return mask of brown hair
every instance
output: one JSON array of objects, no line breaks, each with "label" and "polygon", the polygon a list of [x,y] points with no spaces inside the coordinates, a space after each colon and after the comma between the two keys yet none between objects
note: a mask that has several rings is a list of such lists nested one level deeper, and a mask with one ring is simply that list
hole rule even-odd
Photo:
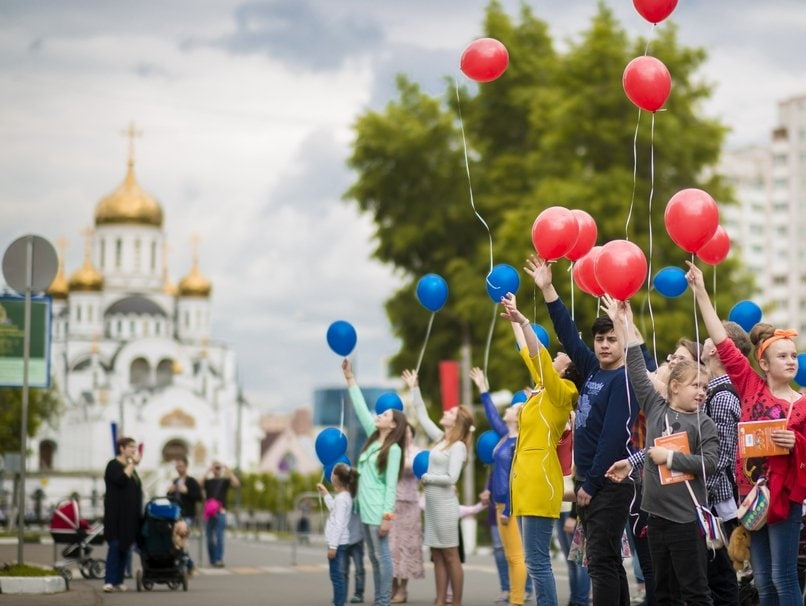
[{"label": "brown hair", "polygon": [[[396,425],[387,435],[377,455],[377,466],[379,473],[385,473],[387,467],[389,450],[393,444],[397,444],[401,450],[401,453],[405,451],[405,430],[408,423],[404,413],[396,409],[391,409]],[[368,447],[379,439],[379,431],[376,429],[368,438],[361,452],[363,453]],[[405,457],[401,456],[400,461],[400,467],[398,474],[402,472]]]},{"label": "brown hair", "polygon": [[723,325],[729,338],[732,340],[735,345],[746,358],[750,355],[752,347],[750,338],[747,333],[738,323],[731,321],[723,321]]},{"label": "brown hair", "polygon": [[749,338],[756,351],[763,342],[774,335],[775,328],[773,325],[766,323],[757,323],[751,330],[749,334]]},{"label": "brown hair", "polygon": [[689,352],[692,357],[692,359],[698,363],[702,363],[701,357],[702,351],[702,347],[699,343],[689,339],[685,338],[681,338],[677,341],[676,348],[683,347]]},{"label": "brown hair", "polygon": [[680,383],[684,383],[690,380],[699,373],[704,373],[704,371],[696,362],[689,360],[680,360],[671,368],[667,383],[667,387],[670,386],[673,381]]},{"label": "brown hair", "polygon": [[332,474],[336,476],[341,484],[348,490],[353,498],[356,496],[359,474],[357,470],[344,463],[338,463],[333,467]]},{"label": "brown hair", "polygon": [[458,406],[455,424],[445,432],[444,438],[448,446],[452,445],[454,442],[461,441],[469,448],[471,433],[473,429],[474,418],[469,408],[463,405]]},{"label": "brown hair", "polygon": [[136,440],[133,438],[125,436],[118,438],[116,443],[118,454],[120,454],[123,448],[127,447],[131,444],[136,444]]}]

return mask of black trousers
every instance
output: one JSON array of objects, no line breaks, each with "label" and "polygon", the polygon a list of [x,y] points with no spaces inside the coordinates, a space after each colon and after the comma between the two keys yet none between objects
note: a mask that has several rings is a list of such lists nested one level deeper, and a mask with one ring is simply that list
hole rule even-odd
[{"label": "black trousers", "polygon": [[[707,552],[707,569],[709,589],[714,606],[734,606],[739,603],[739,590],[736,573],[725,546],[719,550]],[[731,534],[738,524],[735,519],[723,522],[726,540],[728,540]]]}]

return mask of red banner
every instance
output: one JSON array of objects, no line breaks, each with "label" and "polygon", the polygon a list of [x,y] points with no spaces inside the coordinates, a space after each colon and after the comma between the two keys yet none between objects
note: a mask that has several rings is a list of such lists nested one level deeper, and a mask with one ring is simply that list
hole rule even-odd
[{"label": "red banner", "polygon": [[443,410],[448,410],[456,406],[460,403],[460,384],[459,380],[460,370],[460,362],[451,360],[444,360],[439,362],[439,371],[442,405]]}]

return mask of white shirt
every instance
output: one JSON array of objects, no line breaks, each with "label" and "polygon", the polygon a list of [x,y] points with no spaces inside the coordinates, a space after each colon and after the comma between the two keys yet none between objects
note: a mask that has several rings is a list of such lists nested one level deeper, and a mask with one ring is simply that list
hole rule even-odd
[{"label": "white shirt", "polygon": [[325,497],[325,503],[330,511],[325,528],[325,536],[327,543],[329,549],[335,549],[340,545],[348,545],[350,537],[349,534],[349,524],[353,506],[353,500],[349,492],[345,490],[336,494],[335,498],[329,494]]}]

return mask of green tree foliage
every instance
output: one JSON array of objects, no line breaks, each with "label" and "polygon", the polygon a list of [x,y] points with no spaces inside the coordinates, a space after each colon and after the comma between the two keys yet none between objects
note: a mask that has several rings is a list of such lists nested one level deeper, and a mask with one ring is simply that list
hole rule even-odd
[{"label": "green tree foliage", "polygon": [[[561,52],[555,48],[546,23],[523,5],[517,22],[494,0],[487,9],[483,34],[501,40],[509,50],[511,65],[502,77],[490,84],[455,87],[450,81],[443,99],[431,98],[405,76],[397,77],[399,95],[381,111],[367,111],[357,119],[350,165],[358,177],[345,196],[374,219],[377,258],[401,270],[408,280],[386,303],[387,313],[403,348],[391,361],[395,371],[415,365],[424,337],[429,314],[413,297],[417,280],[426,272],[438,272],[449,282],[449,303],[438,313],[421,371],[423,391],[434,400],[438,393],[437,361],[457,358],[462,342],[471,344],[473,364],[481,366],[494,305],[485,292],[485,277],[490,268],[489,235],[471,208],[460,125],[464,124],[475,205],[492,230],[495,263],[505,262],[519,268],[533,250],[530,237],[533,220],[543,209],[555,205],[587,210],[598,222],[598,244],[625,237],[637,243],[649,257],[653,274],[665,265],[683,266],[688,255],[670,241],[662,221],[665,204],[674,193],[688,187],[702,187],[723,204],[730,202],[730,191],[711,169],[717,161],[727,127],[701,113],[702,102],[710,95],[710,86],[696,77],[706,55],[702,49],[682,47],[674,24],[667,23],[654,31],[649,51],[667,64],[674,84],[664,112],[640,114],[624,95],[620,80],[626,64],[647,49],[647,39],[631,39],[603,3],[587,28]],[[692,298],[667,300],[643,290],[633,302],[650,344],[655,334],[659,355],[669,350],[679,336],[695,337]],[[519,389],[529,379],[516,354],[509,325],[499,320],[495,327],[488,369],[492,388]],[[746,282],[733,262],[720,265],[717,304],[725,311]],[[543,304],[525,272],[521,274],[520,307],[554,335]],[[595,300],[576,291],[574,305],[577,321],[584,334],[597,312]],[[565,302],[571,302],[569,263],[560,260],[554,267],[555,283]],[[653,238],[650,254],[650,218]]]},{"label": "green tree foliage", "polygon": [[[22,408],[22,388],[0,388],[0,453],[11,452],[19,452]],[[52,386],[48,389],[30,389],[27,422],[27,432],[28,438],[34,436],[44,422],[54,423],[58,419],[62,403],[56,388]]]}]

